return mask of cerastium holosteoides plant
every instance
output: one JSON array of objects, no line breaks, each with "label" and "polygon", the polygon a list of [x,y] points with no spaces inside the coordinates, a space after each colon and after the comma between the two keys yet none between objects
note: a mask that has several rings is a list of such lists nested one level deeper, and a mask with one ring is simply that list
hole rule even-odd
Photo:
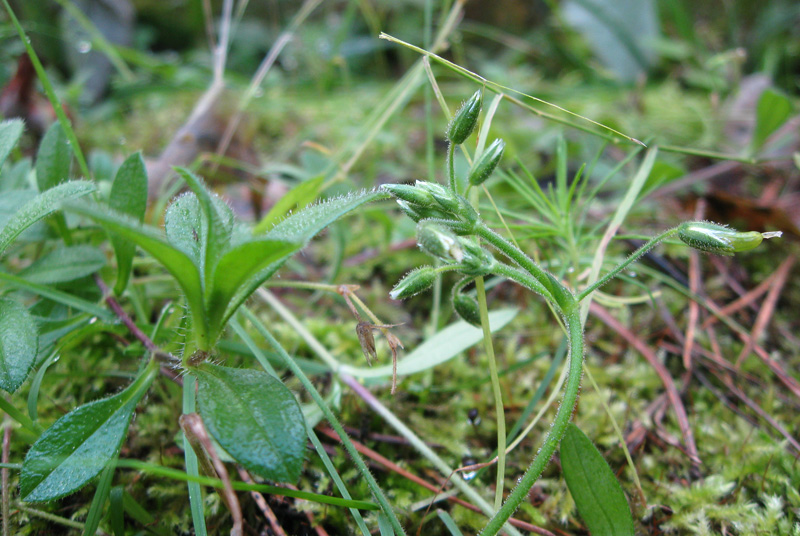
[{"label": "cerastium holosteoides plant", "polygon": [[[630,257],[586,288],[574,290],[544,269],[520,248],[487,226],[480,216],[474,204],[467,199],[470,189],[483,183],[492,173],[502,156],[504,144],[501,140],[494,141],[474,162],[468,174],[465,191],[455,173],[454,154],[456,146],[467,140],[477,125],[483,93],[479,90],[459,109],[448,128],[448,186],[418,180],[414,185],[386,184],[382,188],[396,198],[401,210],[417,223],[417,241],[420,248],[441,262],[438,267],[426,266],[415,269],[398,282],[391,293],[393,298],[406,298],[424,291],[432,285],[437,273],[456,272],[466,276],[453,289],[453,307],[464,320],[474,324],[480,322],[480,313],[477,302],[461,292],[469,282],[489,274],[506,278],[542,296],[561,319],[568,341],[568,368],[560,406],[551,428],[526,472],[481,534],[495,535],[521,503],[543,471],[569,429],[571,417],[579,395],[585,349],[580,303],[615,277],[659,243],[674,236],[689,246],[710,253],[729,255],[754,248],[765,238],[780,236],[780,232],[772,233],[740,232],[711,222],[686,222],[668,230],[649,240],[635,251]],[[622,532],[606,532],[610,534],[634,533],[629,511],[620,524]],[[570,444],[573,453],[582,443],[579,435],[574,434]],[[583,515],[588,524],[590,515]]]}]

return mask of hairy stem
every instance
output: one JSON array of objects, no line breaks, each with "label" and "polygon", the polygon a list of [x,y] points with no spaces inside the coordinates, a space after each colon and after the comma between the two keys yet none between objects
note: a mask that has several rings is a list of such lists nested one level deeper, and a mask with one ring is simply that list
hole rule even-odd
[{"label": "hairy stem", "polygon": [[575,303],[565,315],[565,322],[567,327],[569,341],[568,374],[565,385],[565,391],[554,422],[540,449],[529,467],[502,507],[481,532],[481,536],[494,536],[527,496],[530,490],[549,462],[560,442],[570,421],[579,393],[584,353],[583,332],[580,315],[580,308]]},{"label": "hairy stem", "polygon": [[452,192],[457,192],[457,184],[455,176],[454,163],[454,158],[455,146],[452,142],[448,144],[448,151],[447,155],[448,165],[448,170],[449,186]]},{"label": "hairy stem", "polygon": [[628,266],[637,260],[659,243],[667,238],[674,235],[678,232],[678,228],[672,228],[652,238],[630,255],[627,259],[589,287],[580,292],[577,297],[577,302],[581,301],[593,292],[607,283],[616,276]]}]

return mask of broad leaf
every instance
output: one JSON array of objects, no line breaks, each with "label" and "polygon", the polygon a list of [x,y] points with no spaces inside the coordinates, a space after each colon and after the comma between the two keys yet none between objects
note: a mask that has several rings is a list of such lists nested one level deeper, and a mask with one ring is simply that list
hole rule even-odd
[{"label": "broad leaf", "polygon": [[212,281],[207,283],[207,290],[206,309],[209,315],[209,328],[211,340],[215,340],[222,328],[222,323],[235,311],[229,311],[228,306],[235,294],[260,272],[266,267],[279,262],[287,258],[298,249],[301,245],[279,241],[264,239],[256,239],[233,247],[225,253],[216,265]]},{"label": "broad leaf", "polygon": [[203,227],[202,222],[202,214],[199,201],[194,193],[188,192],[175,198],[168,207],[165,213],[164,223],[166,238],[172,245],[187,255],[203,274],[203,266],[201,248]]},{"label": "broad leaf", "polygon": [[306,433],[302,412],[292,393],[278,380],[263,371],[230,368],[206,364],[192,371],[198,379],[197,399],[199,411],[208,430],[226,451],[249,470],[265,478],[281,482],[296,482],[302,468],[306,439]]},{"label": "broad leaf", "polygon": [[787,96],[772,89],[768,88],[761,95],[758,101],[756,111],[756,124],[752,141],[752,148],[755,150],[760,148],[770,135],[788,120],[792,113],[792,105],[791,101]]},{"label": "broad leaf", "polygon": [[204,333],[205,319],[203,306],[201,278],[197,268],[190,257],[166,241],[158,230],[144,225],[129,217],[101,207],[84,203],[77,203],[67,206],[69,210],[93,219],[107,229],[133,242],[149,253],[171,273],[185,294],[195,323],[195,329],[201,329],[201,337]]},{"label": "broad leaf", "polygon": [[324,176],[320,176],[301,183],[290,190],[278,200],[275,204],[256,226],[253,230],[253,234],[261,234],[269,229],[293,210],[298,209],[303,209],[319,195],[321,187],[324,181]]},{"label": "broad leaf", "polygon": [[233,215],[231,210],[222,199],[208,191],[202,180],[184,168],[176,168],[176,170],[186,182],[197,198],[204,217],[202,221],[203,227],[200,236],[206,238],[201,244],[201,250],[204,255],[203,263],[204,271],[204,281],[208,285],[217,262],[230,243],[233,224]]},{"label": "broad leaf", "polygon": [[[140,222],[143,220],[147,206],[148,186],[147,174],[144,162],[140,153],[136,153],[128,158],[120,167],[112,184],[109,200],[109,207],[121,213],[126,214]],[[118,296],[125,290],[129,279],[136,248],[136,244],[113,233],[110,237],[114,249],[118,267],[116,284],[114,290]]]},{"label": "broad leaf", "polygon": [[6,223],[0,232],[0,254],[16,238],[26,229],[36,222],[47,216],[59,208],[61,202],[83,196],[96,190],[96,186],[91,181],[77,180],[55,186],[40,194],[23,205]]},{"label": "broad leaf", "polygon": [[[473,326],[462,320],[448,326],[429,338],[410,353],[404,358],[398,361],[397,368],[397,375],[403,376],[423,371],[447,362],[483,339],[483,333],[481,328]],[[353,376],[363,378],[387,378],[392,376],[392,366],[388,365],[377,367],[354,367],[343,365],[340,371]],[[517,315],[517,309],[503,309],[489,313],[489,321],[492,332],[499,330],[510,322]]]},{"label": "broad leaf", "polygon": [[588,437],[574,424],[570,422],[560,445],[560,453],[562,468],[566,482],[580,514],[591,533],[598,536],[634,536],[633,521],[628,503],[620,485],[611,469]]},{"label": "broad leaf", "polygon": [[78,408],[60,418],[42,434],[26,455],[20,475],[20,494],[25,502],[41,502],[54,500],[78,490],[103,470],[107,464],[116,457],[127,432],[136,406],[156,376],[158,367],[151,363],[134,383],[122,392],[109,398],[92,402]]},{"label": "broad leaf", "polygon": [[28,376],[37,354],[38,346],[37,331],[35,321],[23,306],[12,300],[0,298],[0,388],[10,393],[16,391]]},{"label": "broad leaf", "polygon": [[35,164],[37,184],[40,192],[44,192],[68,179],[72,153],[66,134],[57,120],[49,127],[40,144]]},{"label": "broad leaf", "polygon": [[0,123],[0,167],[1,167],[18,141],[24,129],[24,124],[22,120],[18,119],[13,119],[11,120],[7,120]]},{"label": "broad leaf", "polygon": [[52,284],[70,281],[92,274],[105,266],[106,258],[102,251],[92,246],[86,245],[63,247],[56,249],[34,262],[18,275],[31,282],[42,284]]}]

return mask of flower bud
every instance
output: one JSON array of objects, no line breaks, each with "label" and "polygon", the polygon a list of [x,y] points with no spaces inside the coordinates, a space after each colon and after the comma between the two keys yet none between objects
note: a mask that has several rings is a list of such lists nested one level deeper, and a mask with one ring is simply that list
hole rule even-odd
[{"label": "flower bud", "polygon": [[458,213],[467,223],[473,225],[477,222],[478,218],[478,213],[467,199],[460,195],[456,195],[459,202],[459,206]]},{"label": "flower bud", "polygon": [[458,240],[464,256],[460,262],[461,266],[460,270],[463,274],[474,277],[486,275],[490,273],[496,261],[490,252],[467,238],[459,237]]},{"label": "flower bud", "polygon": [[399,200],[403,200],[412,205],[429,206],[433,205],[435,201],[433,196],[428,192],[415,186],[403,184],[383,184],[382,189],[386,191],[391,195]]},{"label": "flower bud", "polygon": [[693,248],[715,254],[732,256],[735,252],[741,252],[753,249],[759,245],[764,238],[780,237],[783,233],[779,232],[760,233],[755,231],[745,232],[740,232],[719,224],[708,222],[688,222],[681,224],[678,228],[678,235],[681,241]]},{"label": "flower bud", "polygon": [[473,165],[469,173],[468,178],[470,184],[477,186],[486,181],[491,175],[502,157],[506,143],[501,139],[496,139],[483,153],[477,161]]},{"label": "flower bud", "polygon": [[450,216],[435,206],[427,207],[419,205],[415,205],[403,200],[398,200],[397,202],[402,211],[414,221],[418,222],[424,219],[445,219]]},{"label": "flower bud", "polygon": [[417,241],[420,248],[428,254],[446,261],[451,261],[461,262],[464,257],[464,253],[456,236],[450,231],[440,225],[431,222],[423,221],[417,227]]},{"label": "flower bud", "polygon": [[448,127],[446,134],[447,139],[456,144],[460,144],[464,142],[473,131],[477,123],[482,104],[482,90],[477,90],[459,109]]},{"label": "flower bud", "polygon": [[481,326],[481,322],[479,306],[476,300],[464,294],[454,292],[453,297],[453,306],[456,313],[465,321],[474,326],[479,327]]},{"label": "flower bud", "polygon": [[430,194],[439,206],[448,212],[456,212],[459,206],[459,201],[454,193],[438,184],[429,182],[417,181],[416,186],[421,189]]},{"label": "flower bud", "polygon": [[418,223],[421,220],[425,218],[416,210],[419,207],[410,205],[409,203],[403,200],[398,200],[397,203],[400,208],[409,218]]},{"label": "flower bud", "polygon": [[427,266],[423,266],[410,272],[397,283],[389,294],[392,299],[405,299],[422,292],[426,290],[432,286],[436,278],[436,273],[433,267]]}]

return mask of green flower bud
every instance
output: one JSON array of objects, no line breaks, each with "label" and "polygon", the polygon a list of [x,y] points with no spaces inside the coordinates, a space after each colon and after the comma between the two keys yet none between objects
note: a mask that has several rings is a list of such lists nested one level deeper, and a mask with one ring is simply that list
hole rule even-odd
[{"label": "green flower bud", "polygon": [[397,203],[401,210],[412,220],[417,223],[424,218],[416,209],[416,206],[412,206],[407,202],[403,200],[398,200]]},{"label": "green flower bud", "polygon": [[435,202],[434,197],[428,192],[415,186],[403,184],[384,184],[381,188],[396,198],[405,201],[411,205],[432,206]]},{"label": "green flower bud", "polygon": [[501,139],[496,139],[483,153],[479,159],[475,161],[469,173],[468,178],[470,184],[477,186],[486,181],[491,175],[502,157],[506,143]]},{"label": "green flower bud", "polygon": [[783,233],[779,232],[760,233],[755,231],[745,232],[740,232],[719,224],[708,222],[689,222],[681,224],[678,228],[678,237],[685,243],[693,248],[715,254],[731,256],[735,253],[751,250],[758,246],[764,238],[780,237]]},{"label": "green flower bud", "polygon": [[458,240],[464,256],[460,262],[461,266],[460,270],[463,274],[474,277],[486,275],[490,273],[496,261],[490,252],[467,238],[459,237]]},{"label": "green flower bud", "polygon": [[481,322],[479,306],[476,300],[464,294],[454,292],[453,297],[453,306],[456,313],[465,321],[474,326],[479,327],[481,326]]},{"label": "green flower bud", "polygon": [[435,206],[427,207],[419,205],[415,205],[403,200],[397,200],[398,205],[404,213],[410,217],[413,221],[418,222],[424,219],[445,219],[450,216],[436,207]]},{"label": "green flower bud", "polygon": [[459,201],[454,193],[438,184],[429,182],[417,181],[416,186],[430,194],[440,207],[449,212],[456,212],[459,207]]},{"label": "green flower bud", "polygon": [[474,208],[467,199],[460,195],[457,195],[458,200],[459,204],[458,214],[467,222],[472,225],[476,223],[478,219],[478,214]]},{"label": "green flower bud", "polygon": [[449,230],[438,224],[426,221],[422,221],[417,227],[417,241],[420,248],[428,254],[446,261],[453,262],[451,261],[461,262],[464,257],[464,253],[459,242],[457,237]]},{"label": "green flower bud", "polygon": [[422,292],[426,290],[432,286],[436,278],[436,273],[433,267],[427,266],[423,266],[410,272],[397,283],[389,294],[392,299],[405,299]]},{"label": "green flower bud", "polygon": [[461,144],[468,138],[475,128],[482,105],[482,90],[477,90],[459,109],[448,127],[446,134],[447,139],[456,144]]}]

